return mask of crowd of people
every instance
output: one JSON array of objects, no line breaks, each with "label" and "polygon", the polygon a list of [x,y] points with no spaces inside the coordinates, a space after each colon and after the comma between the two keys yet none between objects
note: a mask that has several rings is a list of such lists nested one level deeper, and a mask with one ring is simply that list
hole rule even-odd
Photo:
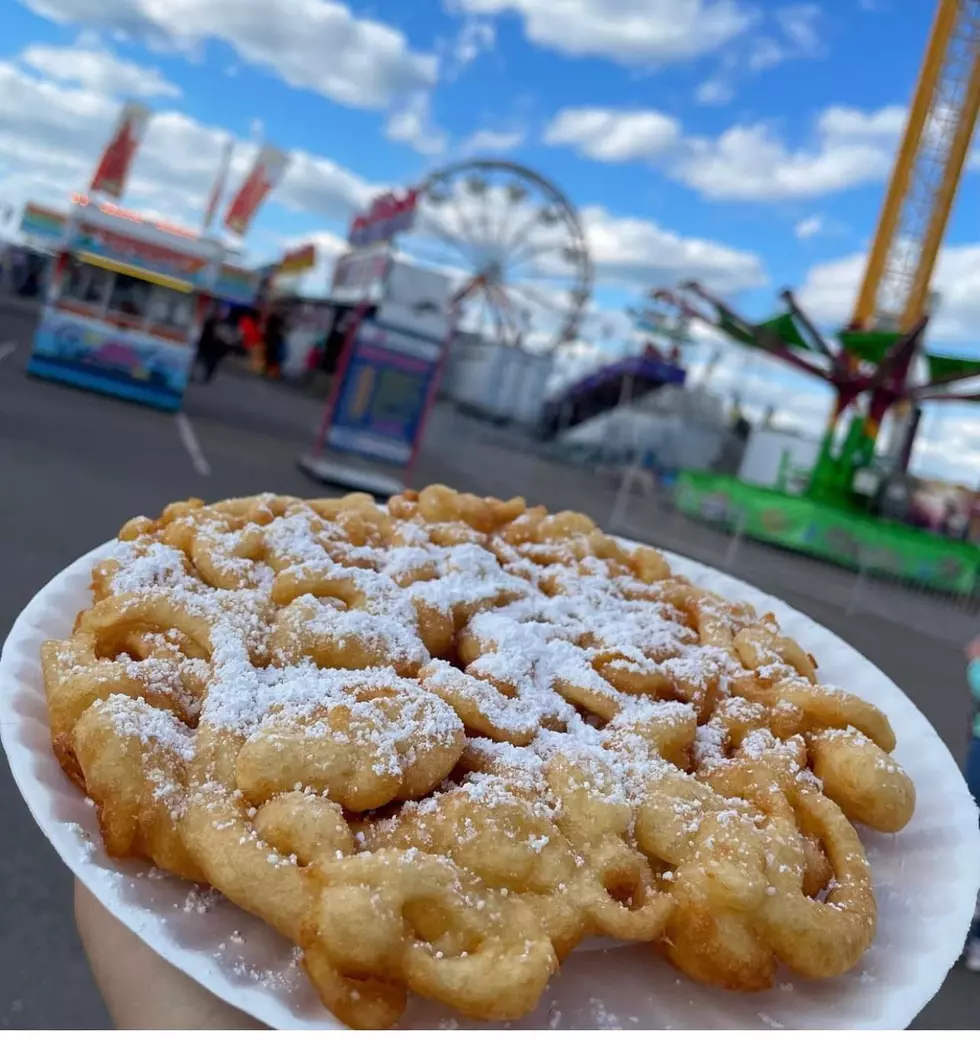
[{"label": "crowd of people", "polygon": [[229,305],[221,303],[215,306],[203,324],[197,347],[196,368],[205,384],[213,379],[223,360],[231,353],[251,358],[255,370],[270,378],[279,378],[285,353],[286,317],[280,308],[273,307],[261,320],[247,310],[237,317]]}]

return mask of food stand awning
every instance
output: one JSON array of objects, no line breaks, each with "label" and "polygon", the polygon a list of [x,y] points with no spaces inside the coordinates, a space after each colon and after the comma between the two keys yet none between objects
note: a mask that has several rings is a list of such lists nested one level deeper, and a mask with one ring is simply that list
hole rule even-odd
[{"label": "food stand awning", "polygon": [[76,255],[80,259],[92,265],[115,273],[127,275],[150,283],[181,292],[188,293],[194,290],[194,285],[186,279],[181,279],[148,269],[141,266],[107,258],[103,256],[85,251],[79,251]]}]

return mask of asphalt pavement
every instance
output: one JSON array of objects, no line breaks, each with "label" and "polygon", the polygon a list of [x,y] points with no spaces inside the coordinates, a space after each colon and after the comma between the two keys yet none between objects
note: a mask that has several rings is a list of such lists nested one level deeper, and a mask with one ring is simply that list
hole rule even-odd
[{"label": "asphalt pavement", "polygon": [[[325,494],[295,466],[298,455],[310,447],[323,407],[314,398],[225,369],[210,386],[191,386],[182,418],[25,377],[33,314],[0,304],[0,641],[32,594],[69,562],[112,535],[131,515],[158,513],[166,503],[191,496],[214,499],[266,490],[308,496]],[[618,533],[644,539],[729,570],[784,599],[836,631],[893,677],[921,708],[958,758],[965,747],[968,697],[962,678],[961,641],[980,624],[960,607],[871,584],[854,600],[853,575],[747,542],[732,556],[728,537],[682,520],[654,497],[635,498]],[[3,762],[0,766],[0,895],[0,1028],[98,1028],[109,1023],[84,961],[72,921],[70,876],[29,817]],[[442,404],[434,413],[419,462],[416,484],[439,481],[483,494],[523,494],[554,509],[579,508],[606,525],[616,490],[610,479],[543,458],[515,433],[493,429]],[[914,1026],[953,1029],[980,1029],[980,979],[957,967]]]}]

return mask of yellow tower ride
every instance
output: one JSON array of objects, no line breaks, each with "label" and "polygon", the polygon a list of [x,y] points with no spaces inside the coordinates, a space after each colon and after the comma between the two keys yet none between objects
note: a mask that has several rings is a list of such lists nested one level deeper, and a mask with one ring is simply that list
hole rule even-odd
[{"label": "yellow tower ride", "polygon": [[901,333],[910,329],[928,310],[931,279],[969,150],[980,107],[980,0],[940,0],[907,122],[852,319],[853,329],[894,328]]}]

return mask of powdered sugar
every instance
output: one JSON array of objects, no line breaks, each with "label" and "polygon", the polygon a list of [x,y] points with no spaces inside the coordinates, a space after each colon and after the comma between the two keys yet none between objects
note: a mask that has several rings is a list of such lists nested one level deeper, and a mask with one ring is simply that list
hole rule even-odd
[{"label": "powdered sugar", "polygon": [[130,542],[118,542],[113,552],[112,560],[119,565],[110,581],[110,589],[114,595],[141,591],[156,587],[177,588],[186,582],[189,577],[186,558],[178,548],[144,537]]},{"label": "powdered sugar", "polygon": [[223,899],[215,889],[204,888],[195,885],[190,888],[184,901],[182,908],[185,913],[202,915],[208,913]]},{"label": "powdered sugar", "polygon": [[[639,583],[624,563],[581,534],[558,544],[473,535],[454,522],[441,527],[393,519],[379,526],[326,519],[309,506],[269,501],[268,516],[242,524],[221,516],[164,536],[142,536],[119,549],[96,590],[101,599],[107,591],[149,631],[115,660],[146,693],[179,702],[182,721],[144,699],[114,694],[107,703],[118,732],[185,764],[195,760],[195,725],[234,752],[256,738],[274,742],[295,731],[311,741],[354,742],[379,778],[399,777],[439,748],[467,739],[464,758],[453,773],[451,763],[421,798],[359,819],[354,847],[366,854],[410,816],[438,820],[448,799],[458,795],[483,812],[460,816],[455,837],[461,845],[476,841],[487,820],[506,820],[508,806],[529,810],[532,824],[507,834],[533,859],[553,859],[568,805],[581,804],[620,822],[607,834],[636,852],[638,815],[662,784],[672,795],[683,841],[695,842],[708,813],[719,828],[751,825],[762,818],[748,803],[720,798],[689,772],[707,773],[738,755],[748,759],[779,757],[799,764],[792,742],[776,741],[745,677],[763,687],[785,679],[778,661],[747,671],[731,641],[747,624],[773,631],[773,622],[718,599],[697,600],[682,583]],[[232,773],[214,787],[215,806],[228,799],[215,828],[244,827],[233,840],[258,849],[264,862],[285,874],[305,861],[295,853],[279,853],[255,810],[264,800]],[[167,768],[145,768],[155,794],[178,815],[183,811]],[[672,886],[675,874],[658,865],[645,892]],[[315,797],[308,774],[295,788]],[[597,1007],[599,1026],[618,1025]]]},{"label": "powdered sugar", "polygon": [[172,752],[185,761],[190,761],[193,755],[193,732],[185,726],[169,711],[152,707],[141,698],[131,698],[121,694],[112,694],[103,703],[103,708],[111,716],[114,728],[119,735],[137,737],[144,745],[154,745]]}]

